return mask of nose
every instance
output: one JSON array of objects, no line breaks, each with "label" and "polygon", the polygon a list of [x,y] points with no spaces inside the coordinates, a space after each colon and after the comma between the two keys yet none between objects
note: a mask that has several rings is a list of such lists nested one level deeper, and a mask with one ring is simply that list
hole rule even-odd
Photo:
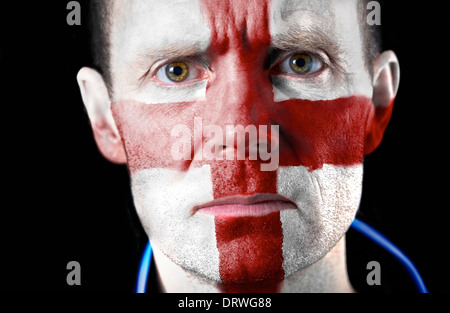
[{"label": "nose", "polygon": [[272,151],[279,147],[278,134],[274,134],[272,125],[274,120],[270,110],[274,106],[272,86],[268,74],[264,68],[262,53],[260,50],[255,52],[242,52],[231,51],[221,56],[215,65],[215,80],[209,84],[207,91],[206,104],[211,110],[211,122],[222,130],[222,137],[216,135],[207,139],[205,145],[208,149],[213,146],[213,155],[215,159],[232,160],[232,159],[243,160],[247,158],[255,161],[260,151]]},{"label": "nose", "polygon": [[247,158],[252,161],[257,160],[267,161],[276,153],[278,153],[279,145],[279,130],[278,125],[271,125],[270,127],[266,125],[249,125],[244,128],[242,125],[226,125],[224,135],[220,126],[214,125],[209,125],[205,127],[205,132],[208,139],[205,144],[203,150],[203,154],[207,160],[244,160]]}]

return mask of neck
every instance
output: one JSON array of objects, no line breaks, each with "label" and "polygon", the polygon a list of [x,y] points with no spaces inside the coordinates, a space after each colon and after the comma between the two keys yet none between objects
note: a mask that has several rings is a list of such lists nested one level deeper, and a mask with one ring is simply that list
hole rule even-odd
[{"label": "neck", "polygon": [[[280,292],[293,292],[297,293],[308,292],[318,293],[325,292],[331,293],[350,292],[354,292],[349,280],[347,272],[346,263],[345,235],[324,257],[315,263],[298,271],[286,278],[280,285]],[[165,292],[190,293],[195,292],[221,292],[218,284],[197,276],[183,269],[170,260],[155,247],[153,247],[155,261],[162,290]]]}]

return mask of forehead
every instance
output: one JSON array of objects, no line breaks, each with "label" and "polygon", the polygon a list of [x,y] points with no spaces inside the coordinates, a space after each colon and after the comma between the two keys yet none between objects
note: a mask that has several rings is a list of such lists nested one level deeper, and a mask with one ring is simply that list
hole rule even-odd
[{"label": "forehead", "polygon": [[112,31],[111,42],[112,46],[118,45],[122,48],[130,50],[136,48],[143,44],[150,49],[169,46],[175,43],[178,45],[189,44],[201,45],[206,43],[209,38],[209,31],[201,15],[201,10],[199,1],[195,0],[177,0],[173,1],[159,0],[145,1],[147,0],[115,0],[112,12]]},{"label": "forehead", "polygon": [[273,11],[280,14],[281,18],[285,19],[289,17],[293,14],[299,11],[305,11],[313,13],[318,16],[322,16],[327,19],[332,19],[332,14],[331,5],[333,1],[331,0],[318,0],[320,1],[308,0],[299,1],[295,0],[273,0],[272,5]]},{"label": "forehead", "polygon": [[[145,42],[152,48],[170,45],[174,43],[181,45],[185,43],[194,44],[202,47],[209,44],[212,33],[218,29],[210,29],[212,25],[207,25],[204,9],[200,0],[154,0],[150,1],[142,0],[116,0],[113,5],[112,16],[112,44],[119,42],[122,48],[131,47],[135,44]],[[259,16],[259,18],[266,18],[269,23],[271,35],[275,35],[279,32],[287,31],[290,27],[305,27],[312,26],[322,29],[337,38],[343,40],[356,30],[358,23],[357,0],[274,0],[270,1],[262,0],[256,2],[258,7],[268,6],[267,17]],[[225,13],[232,15],[242,14],[239,10],[245,11],[244,15],[251,15],[252,11],[245,6],[243,1],[230,1],[237,3],[227,6],[235,9]],[[250,16],[244,16],[248,23],[252,21]],[[225,25],[215,25],[216,28],[227,26]]]}]

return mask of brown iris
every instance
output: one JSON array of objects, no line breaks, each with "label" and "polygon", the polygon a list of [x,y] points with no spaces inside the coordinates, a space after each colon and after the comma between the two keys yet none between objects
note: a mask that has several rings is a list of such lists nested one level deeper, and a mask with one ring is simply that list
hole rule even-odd
[{"label": "brown iris", "polygon": [[189,72],[189,68],[187,64],[183,62],[173,62],[166,65],[166,75],[168,79],[174,82],[181,82],[185,80],[188,76]]},{"label": "brown iris", "polygon": [[296,73],[299,74],[307,74],[311,69],[313,64],[311,56],[310,56],[306,54],[295,54],[290,58],[289,63],[290,68]]}]

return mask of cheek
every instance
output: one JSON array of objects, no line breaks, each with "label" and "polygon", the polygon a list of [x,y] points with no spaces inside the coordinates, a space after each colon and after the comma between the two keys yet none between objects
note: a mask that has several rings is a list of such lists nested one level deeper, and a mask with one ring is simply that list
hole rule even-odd
[{"label": "cheek", "polygon": [[372,104],[369,98],[361,96],[351,96],[353,97],[314,101],[293,99],[277,103],[273,116],[277,116],[282,134],[280,138],[280,166],[304,166],[311,170],[322,168],[324,164],[343,165],[352,165],[361,163],[364,155],[364,142],[367,120]]},{"label": "cheek", "polygon": [[192,141],[193,131],[193,117],[200,114],[197,109],[200,106],[195,102],[190,102],[162,104],[149,104],[133,101],[120,101],[112,104],[112,112],[121,136],[126,151],[129,170],[131,174],[139,170],[154,168],[169,168],[183,170],[188,165],[182,160],[178,160],[173,157],[171,148],[176,140],[172,134],[172,130],[177,129],[181,125],[188,128],[189,135],[188,141]]},{"label": "cheek", "polygon": [[[279,193],[286,195],[296,202],[300,211],[286,210],[281,212],[283,235],[283,255],[284,259],[283,266],[287,277],[298,270],[315,262],[324,256],[339,240],[345,234],[354,218],[361,198],[363,168],[361,164],[350,166],[338,166],[325,164],[321,169],[310,171],[303,167],[285,167],[280,172],[280,180]],[[297,188],[292,188],[293,184]]]}]

